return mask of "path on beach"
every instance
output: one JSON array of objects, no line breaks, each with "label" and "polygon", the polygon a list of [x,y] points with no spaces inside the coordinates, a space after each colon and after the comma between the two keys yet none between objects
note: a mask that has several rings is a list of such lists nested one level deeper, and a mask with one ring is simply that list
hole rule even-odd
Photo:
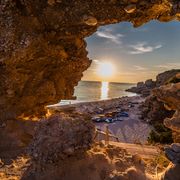
[{"label": "path on beach", "polygon": [[140,155],[141,157],[146,159],[150,159],[157,156],[158,155],[160,151],[157,147],[148,145],[131,144],[129,143],[123,143],[111,141],[109,143],[110,145],[114,145],[125,149],[130,153],[133,155],[136,154]]},{"label": "path on beach", "polygon": [[[121,117],[122,121],[117,121],[113,123],[109,123],[109,124],[103,122],[99,123],[95,123],[96,127],[101,130],[104,131],[105,131],[107,124],[109,129],[109,130],[113,135],[117,136],[120,142],[129,143],[140,143],[145,144],[147,141],[147,139],[151,130],[151,126],[141,120],[140,119],[140,115],[141,111],[139,106],[143,100],[142,98],[138,97],[129,97],[129,102],[135,102],[134,107],[128,108],[128,103],[126,102],[123,103],[122,108],[129,109],[128,113],[129,115],[129,117]],[[114,141],[116,140],[114,139],[110,139]]]}]

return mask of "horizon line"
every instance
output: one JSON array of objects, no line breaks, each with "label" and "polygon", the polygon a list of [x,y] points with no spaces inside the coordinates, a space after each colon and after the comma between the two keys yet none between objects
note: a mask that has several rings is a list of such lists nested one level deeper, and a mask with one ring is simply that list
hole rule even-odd
[{"label": "horizon line", "polygon": [[[132,83],[134,82],[119,82],[115,81],[117,82],[111,81],[105,81],[101,80],[103,81],[97,80],[81,80],[81,81],[92,82],[104,82],[115,83],[128,84],[137,84],[137,82]],[[80,81],[79,81],[79,82],[80,82]]]}]

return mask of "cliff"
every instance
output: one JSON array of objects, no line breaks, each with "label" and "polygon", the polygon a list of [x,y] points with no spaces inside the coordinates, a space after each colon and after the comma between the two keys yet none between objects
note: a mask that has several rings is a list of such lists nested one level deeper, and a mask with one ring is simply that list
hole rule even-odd
[{"label": "cliff", "polygon": [[18,118],[16,117],[32,116],[43,117],[45,114],[44,106],[56,103],[62,99],[67,99],[72,98],[74,87],[80,81],[83,72],[90,66],[91,62],[87,56],[86,45],[84,38],[93,34],[99,26],[116,23],[124,21],[131,22],[136,27],[155,19],[165,22],[170,21],[175,19],[180,20],[180,5],[178,0],[153,0],[149,1],[131,0],[125,0],[119,1],[115,0],[109,1],[103,0],[89,0],[85,1],[81,0],[25,0],[2,0],[0,4],[0,70],[1,74],[0,79],[0,120]]},{"label": "cliff", "polygon": [[155,88],[155,87],[159,87],[166,84],[171,83],[176,83],[176,79],[178,81],[176,76],[180,73],[180,69],[171,69],[173,70],[166,71],[157,75],[156,78],[156,80],[154,81],[151,79],[149,79],[144,82],[138,82],[136,87],[132,87],[132,88],[125,90],[127,91],[136,93],[146,97],[150,95],[151,94],[151,90]]}]

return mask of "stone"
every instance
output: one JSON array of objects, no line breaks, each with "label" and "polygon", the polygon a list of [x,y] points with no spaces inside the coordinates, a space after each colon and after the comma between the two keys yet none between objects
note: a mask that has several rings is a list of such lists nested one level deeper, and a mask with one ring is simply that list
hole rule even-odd
[{"label": "stone", "polygon": [[180,73],[180,70],[178,69],[174,70],[172,70],[166,71],[157,75],[156,78],[156,87],[160,87],[159,86],[167,84],[175,78],[179,78],[177,77],[179,76],[176,77],[176,75]]},{"label": "stone", "polygon": [[4,162],[0,159],[0,168],[4,166]]},{"label": "stone", "polygon": [[145,81],[145,86],[152,89],[155,87],[155,82],[151,79],[149,79]]},{"label": "stone", "polygon": [[171,144],[171,146],[172,150],[176,152],[176,153],[180,153],[180,143],[175,143]]},{"label": "stone", "polygon": [[163,102],[159,101],[158,100],[156,96],[152,94],[149,96],[148,96],[142,106],[142,118],[144,119],[148,119],[151,124],[161,123],[162,124],[165,118],[172,117],[172,116],[174,113],[174,111],[172,110],[167,110],[165,107]]},{"label": "stone", "polygon": [[131,4],[127,6],[126,6],[124,10],[128,13],[131,14],[129,13],[134,13],[134,12],[136,9],[136,5],[132,4]]},{"label": "stone", "polygon": [[167,104],[170,109],[175,110],[175,111],[174,115],[170,118],[166,118],[164,121],[165,126],[166,126],[174,131],[178,133],[180,133],[180,94],[179,96],[180,88],[180,83],[176,83],[174,84],[170,84],[162,86],[153,90],[153,93],[156,97],[157,95],[158,100],[163,102],[163,103]]},{"label": "stone", "polygon": [[79,153],[82,154],[91,148],[92,144],[94,140],[95,133],[95,129],[94,125],[89,117],[90,116],[80,114],[74,112],[74,113],[63,115],[65,114],[55,114],[47,118],[40,121],[37,127],[32,144],[29,148],[29,151],[34,161],[46,163],[54,163],[65,159],[70,156],[75,156]]},{"label": "stone", "polygon": [[48,0],[48,4],[50,5],[54,5],[56,3],[55,0]]},{"label": "stone", "polygon": [[85,24],[89,25],[90,26],[96,26],[97,24],[97,19],[95,17],[89,16],[84,16],[83,20]]},{"label": "stone", "polygon": [[138,94],[142,94],[145,97],[149,96],[151,94],[151,90],[155,88],[156,87],[160,87],[162,85],[168,84],[172,82],[178,83],[176,82],[180,81],[177,79],[180,79],[178,74],[180,73],[180,70],[175,70],[171,69],[173,70],[166,71],[157,75],[156,77],[156,81],[154,81],[151,79],[149,79],[144,82],[138,82],[136,87],[132,87],[132,88],[126,90],[126,91],[133,92]]},{"label": "stone", "polygon": [[174,165],[170,164],[167,168],[164,174],[162,174],[161,179],[162,180],[179,180],[180,178],[180,172],[179,174],[180,170],[180,164],[176,165]]},{"label": "stone", "polygon": [[165,154],[168,159],[175,164],[180,164],[180,152],[176,153],[178,152],[172,151],[174,150],[170,147],[165,147],[164,151],[165,149]]}]

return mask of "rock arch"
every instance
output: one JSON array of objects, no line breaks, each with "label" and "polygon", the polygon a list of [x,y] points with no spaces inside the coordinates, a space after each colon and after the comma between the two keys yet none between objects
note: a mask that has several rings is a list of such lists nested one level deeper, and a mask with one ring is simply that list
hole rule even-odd
[{"label": "rock arch", "polygon": [[27,116],[34,115],[39,116],[43,116],[45,112],[44,107],[46,104],[56,103],[61,99],[68,98],[72,98],[74,87],[82,77],[82,73],[90,66],[91,62],[87,56],[85,37],[89,36],[95,32],[99,26],[126,21],[131,22],[136,28],[149,21],[155,19],[165,22],[170,21],[175,19],[180,20],[180,4],[178,0],[85,0],[29,0],[1,0],[0,5],[0,96],[0,120],[15,118],[22,115]]}]

